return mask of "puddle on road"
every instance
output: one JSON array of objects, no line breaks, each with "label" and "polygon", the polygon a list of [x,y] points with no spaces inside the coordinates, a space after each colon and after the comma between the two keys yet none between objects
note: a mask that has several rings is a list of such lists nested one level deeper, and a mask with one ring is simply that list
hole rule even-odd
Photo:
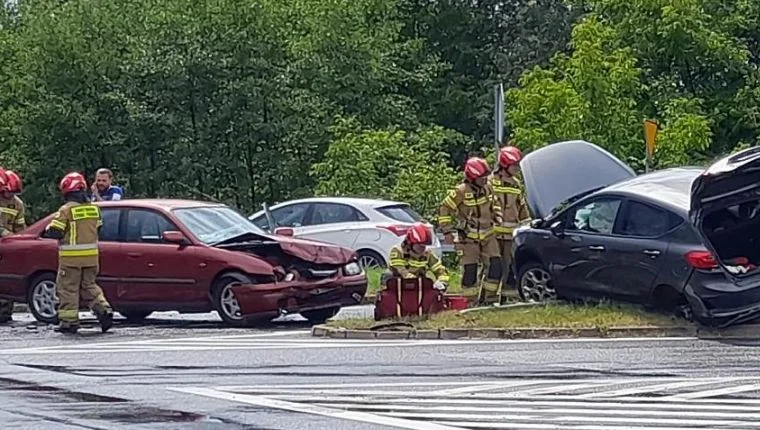
[{"label": "puddle on road", "polygon": [[252,428],[233,421],[190,412],[143,406],[126,399],[63,389],[56,387],[31,383],[8,378],[0,378],[0,391],[15,398],[22,398],[26,402],[45,405],[44,410],[57,416],[50,418],[57,422],[65,422],[69,419],[88,420],[112,423],[141,425],[152,424],[159,429],[161,424],[184,423],[183,429],[194,424],[201,425],[203,429],[220,428],[229,429]]}]

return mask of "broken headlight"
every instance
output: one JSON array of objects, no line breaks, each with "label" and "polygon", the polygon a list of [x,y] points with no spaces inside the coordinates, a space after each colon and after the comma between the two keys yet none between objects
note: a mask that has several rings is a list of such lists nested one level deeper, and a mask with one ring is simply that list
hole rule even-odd
[{"label": "broken headlight", "polygon": [[358,263],[354,262],[352,262],[344,266],[343,271],[346,276],[353,276],[361,274],[363,271],[361,267]]}]

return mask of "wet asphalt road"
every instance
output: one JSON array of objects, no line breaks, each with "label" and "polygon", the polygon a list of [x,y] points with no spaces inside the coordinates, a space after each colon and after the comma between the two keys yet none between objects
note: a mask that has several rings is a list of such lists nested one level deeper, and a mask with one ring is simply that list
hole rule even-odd
[{"label": "wet asphalt road", "polygon": [[[65,337],[46,327],[32,328],[30,316],[17,313],[13,327],[0,327],[0,420],[3,429],[338,429],[453,429],[457,428],[538,429],[598,429],[647,428],[670,429],[724,428],[760,428],[760,349],[750,343],[742,345],[686,339],[512,341],[484,340],[461,341],[361,341],[316,339],[309,336],[308,326],[297,319],[256,330],[225,329],[214,314],[186,317],[164,314],[152,317],[145,326],[116,325],[112,333],[101,334],[94,325],[76,338]],[[349,312],[367,313],[367,308],[355,308]]]}]

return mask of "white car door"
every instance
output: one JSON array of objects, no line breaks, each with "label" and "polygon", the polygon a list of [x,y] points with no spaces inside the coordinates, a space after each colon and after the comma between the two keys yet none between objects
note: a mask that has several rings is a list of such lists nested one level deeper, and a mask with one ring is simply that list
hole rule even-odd
[{"label": "white car door", "polygon": [[364,227],[363,222],[369,220],[356,209],[349,205],[334,203],[313,203],[310,213],[303,227],[299,228],[297,236],[302,238],[340,245],[350,249],[354,249],[354,245],[359,235],[360,229]]}]

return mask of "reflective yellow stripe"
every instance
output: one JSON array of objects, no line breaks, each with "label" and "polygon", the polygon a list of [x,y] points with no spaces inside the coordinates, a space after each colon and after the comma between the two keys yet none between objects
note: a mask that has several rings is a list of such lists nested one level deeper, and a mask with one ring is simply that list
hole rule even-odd
[{"label": "reflective yellow stripe", "polygon": [[436,263],[431,267],[431,271],[435,271],[434,272],[443,268],[445,268],[444,267],[440,261]]},{"label": "reflective yellow stripe", "polygon": [[390,262],[391,266],[397,267],[398,266],[404,266],[406,265],[406,261],[401,259],[391,259]]},{"label": "reflective yellow stripe", "polygon": [[49,223],[49,228],[54,228],[58,230],[65,231],[66,227],[66,223],[63,222],[58,220],[52,220],[50,224]]},{"label": "reflective yellow stripe", "polygon": [[489,237],[493,234],[493,230],[489,229],[481,233],[475,232],[468,232],[467,235],[468,238],[476,240],[481,240],[485,239]]},{"label": "reflective yellow stripe", "polygon": [[76,250],[67,250],[59,249],[59,257],[85,257],[98,256],[98,249]]},{"label": "reflective yellow stripe", "polygon": [[408,260],[408,264],[410,267],[417,268],[422,268],[427,267],[427,261],[422,261]]},{"label": "reflective yellow stripe", "polygon": [[70,222],[69,224],[70,228],[69,233],[69,244],[72,245],[76,245],[77,243],[76,239],[77,235],[77,226],[76,222]]},{"label": "reflective yellow stripe", "polygon": [[437,280],[442,282],[446,282],[448,283],[450,279],[448,275],[442,275],[438,277]]},{"label": "reflective yellow stripe", "polygon": [[484,196],[476,199],[474,198],[470,199],[466,198],[463,203],[467,206],[480,206],[485,204],[489,202],[490,200],[488,196]]},{"label": "reflective yellow stripe", "polygon": [[98,207],[93,205],[83,205],[79,206],[71,207],[71,212],[73,220],[95,219],[100,218],[100,213]]},{"label": "reflective yellow stripe", "polygon": [[14,222],[17,224],[25,224],[25,218],[21,217],[23,218],[19,218]]},{"label": "reflective yellow stripe", "polygon": [[513,227],[509,227],[495,226],[494,228],[494,232],[498,234],[503,233],[511,233],[515,230],[514,229]]},{"label": "reflective yellow stripe", "polygon": [[493,189],[495,193],[506,194],[520,194],[521,190],[517,188],[512,187],[500,186],[494,186]]},{"label": "reflective yellow stripe", "polygon": [[9,215],[13,217],[15,217],[17,214],[18,216],[18,210],[6,207],[0,207],[0,213],[8,214]]},{"label": "reflective yellow stripe", "polygon": [[444,204],[452,209],[456,210],[457,208],[457,206],[455,200],[449,197],[446,197],[443,202]]},{"label": "reflective yellow stripe", "polygon": [[439,216],[438,219],[439,224],[453,223],[453,217],[451,216]]},{"label": "reflective yellow stripe", "polygon": [[60,320],[69,321],[77,321],[78,319],[78,314],[79,316],[78,310],[58,310],[58,316]]}]

